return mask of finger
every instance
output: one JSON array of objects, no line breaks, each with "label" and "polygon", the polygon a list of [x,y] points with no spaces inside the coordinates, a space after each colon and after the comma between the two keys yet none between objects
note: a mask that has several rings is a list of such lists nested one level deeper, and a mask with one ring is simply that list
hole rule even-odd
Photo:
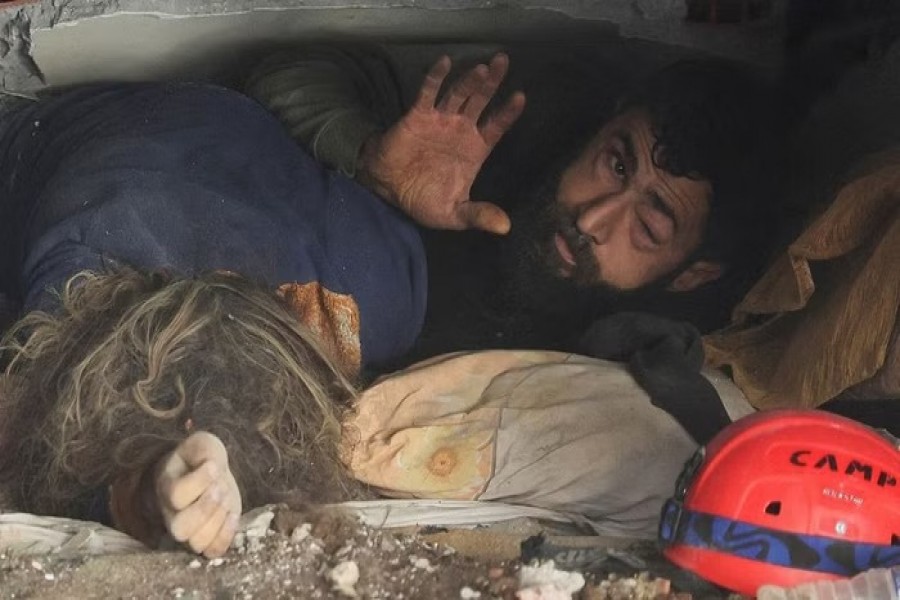
[{"label": "finger", "polygon": [[478,93],[483,86],[488,74],[488,66],[481,64],[472,69],[454,84],[441,101],[438,107],[441,111],[452,113],[457,113],[463,105],[472,95]]},{"label": "finger", "polygon": [[481,134],[486,144],[489,148],[493,148],[521,115],[525,106],[525,95],[521,92],[515,92],[503,107],[489,117],[480,128]]},{"label": "finger", "polygon": [[223,494],[221,486],[213,485],[193,503],[184,509],[177,512],[168,524],[169,532],[174,539],[181,542],[186,542],[194,536],[217,511],[229,512],[223,504]]},{"label": "finger", "polygon": [[488,74],[483,85],[479,91],[472,95],[466,103],[464,109],[464,115],[475,121],[479,119],[482,113],[493,97],[506,75],[509,67],[509,60],[506,54],[498,53],[492,59],[488,68]]},{"label": "finger", "polygon": [[239,515],[229,512],[222,526],[214,539],[203,552],[206,557],[213,558],[225,554],[231,545],[236,533],[239,522]]},{"label": "finger", "polygon": [[221,439],[211,433],[204,431],[199,431],[190,435],[176,447],[175,453],[183,459],[192,469],[207,461],[213,461],[221,465],[227,465],[227,451]]},{"label": "finger", "polygon": [[226,491],[225,496],[225,500],[223,504],[230,512],[238,515],[242,514],[242,503],[241,492],[233,475],[230,471],[225,475],[223,486]]},{"label": "finger", "polygon": [[430,109],[434,108],[437,97],[444,80],[449,73],[452,65],[450,58],[444,55],[433,65],[427,74],[419,91],[418,97],[414,104],[415,108]]},{"label": "finger", "polygon": [[511,227],[510,219],[506,213],[499,207],[494,204],[486,202],[477,202],[467,201],[458,205],[457,214],[460,219],[467,227],[481,230],[500,235],[504,235],[508,233]]},{"label": "finger", "polygon": [[229,513],[224,506],[219,506],[210,516],[206,522],[188,539],[188,546],[195,552],[205,554],[206,551],[216,538],[226,521]]},{"label": "finger", "polygon": [[216,482],[220,475],[219,465],[212,461],[208,461],[189,473],[179,477],[168,476],[165,472],[158,481],[158,494],[164,506],[176,512],[184,510],[200,498]]}]

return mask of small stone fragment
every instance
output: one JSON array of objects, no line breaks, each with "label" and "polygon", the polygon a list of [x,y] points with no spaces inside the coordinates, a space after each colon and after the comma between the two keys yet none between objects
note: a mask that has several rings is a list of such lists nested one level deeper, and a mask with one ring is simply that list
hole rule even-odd
[{"label": "small stone fragment", "polygon": [[353,561],[343,561],[337,565],[328,573],[328,577],[332,582],[334,590],[348,597],[354,598],[358,597],[355,587],[360,575],[358,565]]},{"label": "small stone fragment", "polygon": [[474,590],[468,586],[464,586],[460,591],[460,600],[476,600],[481,598],[481,592]]},{"label": "small stone fragment", "polygon": [[542,563],[522,566],[519,575],[519,590],[516,597],[522,600],[540,599],[545,600],[570,600],[573,594],[583,588],[585,583],[584,577],[580,573],[557,570],[554,561],[550,560]]},{"label": "small stone fragment", "polygon": [[209,566],[214,567],[218,567],[224,564],[224,559],[220,557],[218,557],[209,561]]},{"label": "small stone fragment", "polygon": [[291,541],[294,543],[298,543],[308,538],[312,529],[312,523],[304,523],[299,526],[294,528],[291,534]]},{"label": "small stone fragment", "polygon": [[583,589],[580,596],[580,600],[608,600],[610,597],[606,589],[598,586],[592,586],[588,585]]},{"label": "small stone fragment", "polygon": [[427,558],[426,558],[413,555],[409,557],[410,562],[414,568],[424,570],[429,573],[434,572],[435,569]]},{"label": "small stone fragment", "polygon": [[268,507],[264,506],[247,512],[241,517],[237,531],[231,545],[234,548],[239,550],[243,548],[251,552],[260,550],[261,544],[260,540],[266,536],[273,520],[275,515],[273,511]]},{"label": "small stone fragment", "polygon": [[656,595],[668,596],[671,592],[671,582],[667,579],[661,578],[657,578],[654,583]]},{"label": "small stone fragment", "polygon": [[201,564],[200,560],[194,559],[189,563],[188,567],[191,569],[195,569],[200,568]]}]

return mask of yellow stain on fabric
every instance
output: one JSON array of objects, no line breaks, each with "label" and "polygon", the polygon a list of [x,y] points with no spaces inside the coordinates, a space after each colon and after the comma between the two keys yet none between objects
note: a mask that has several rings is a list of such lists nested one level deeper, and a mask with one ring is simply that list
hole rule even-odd
[{"label": "yellow stain on fabric", "polygon": [[400,498],[424,498],[470,500],[477,499],[485,488],[492,475],[495,450],[495,420],[482,412],[473,418],[457,415],[441,423],[400,430],[383,429],[373,436],[373,424],[364,416],[356,420],[355,425],[363,425],[363,435],[367,437],[365,448],[358,447],[351,451],[350,469],[356,478],[378,488],[385,495]]},{"label": "yellow stain on fabric", "polygon": [[359,373],[361,365],[360,321],[359,308],[351,296],[330,291],[317,282],[301,284],[293,283],[281,285],[276,292],[286,300],[300,321],[312,330],[322,346],[340,366],[346,374],[355,375]]},{"label": "yellow stain on fabric", "polygon": [[505,402],[487,403],[482,395],[498,375],[532,362],[533,352],[496,351],[474,354],[453,354],[434,358],[383,378],[365,391],[345,419],[345,428],[354,434],[345,436],[342,455],[348,470],[357,478],[391,497],[476,500],[483,494],[494,475],[497,457],[497,441]]}]

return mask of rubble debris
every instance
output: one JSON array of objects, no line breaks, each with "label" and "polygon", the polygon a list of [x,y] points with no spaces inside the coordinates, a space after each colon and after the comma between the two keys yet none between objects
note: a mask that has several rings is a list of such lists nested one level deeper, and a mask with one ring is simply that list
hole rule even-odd
[{"label": "rubble debris", "polygon": [[426,558],[419,557],[415,555],[410,555],[409,560],[414,568],[419,569],[425,570],[426,572],[431,573],[435,571],[435,568],[431,565],[430,561]]},{"label": "rubble debris", "polygon": [[359,580],[360,575],[359,568],[356,562],[350,560],[341,562],[337,565],[329,572],[328,577],[332,581],[334,590],[348,597],[354,598],[358,597],[355,586]]},{"label": "rubble debris", "polygon": [[553,561],[549,560],[544,562],[538,562],[522,566],[519,572],[519,590],[516,596],[519,600],[570,600],[573,594],[584,588],[585,580],[582,573],[557,570]]},{"label": "rubble debris", "polygon": [[240,552],[251,551],[258,551],[261,546],[261,541],[267,534],[275,516],[274,512],[270,506],[264,506],[253,510],[249,511],[242,516],[239,523],[238,530],[232,542],[231,547],[236,549]]},{"label": "rubble debris", "polygon": [[304,523],[299,526],[294,528],[294,529],[291,533],[291,541],[294,543],[299,543],[308,538],[311,532],[312,528],[312,523]]},{"label": "rubble debris", "polygon": [[647,572],[642,572],[632,577],[623,577],[613,574],[597,584],[587,586],[583,595],[583,600],[649,600],[668,599],[691,600],[691,594],[676,595],[672,594],[670,581],[663,578],[656,578]]},{"label": "rubble debris", "polygon": [[[675,595],[669,586],[684,589],[678,581],[651,577],[661,573],[655,562],[648,570],[619,569],[619,576],[606,577],[607,562],[603,572],[572,571],[543,560],[523,567],[521,561],[503,558],[492,561],[451,552],[443,544],[435,543],[410,532],[393,532],[333,517],[326,513],[292,511],[283,528],[275,527],[281,507],[270,507],[245,519],[242,544],[219,560],[207,560],[174,545],[172,551],[97,556],[85,548],[81,556],[69,557],[53,553],[42,556],[8,554],[0,563],[0,598],[25,597],[93,598],[134,596],[188,600],[227,598],[239,600],[276,597],[372,599],[458,598],[462,600],[552,600],[556,599],[605,600],[689,600],[690,594]],[[721,600],[725,597],[716,591],[693,596]]]}]

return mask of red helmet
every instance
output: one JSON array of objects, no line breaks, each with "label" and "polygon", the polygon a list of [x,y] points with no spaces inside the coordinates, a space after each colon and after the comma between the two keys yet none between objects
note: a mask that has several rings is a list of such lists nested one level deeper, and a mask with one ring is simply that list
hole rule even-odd
[{"label": "red helmet", "polygon": [[851,576],[870,568],[900,566],[900,452],[887,438],[867,427],[846,418],[815,410],[783,410],[754,414],[727,427],[689,461],[679,480],[675,495],[663,508],[659,534],[665,555],[676,564],[720,586],[752,596],[762,584],[793,586],[808,581]]}]

